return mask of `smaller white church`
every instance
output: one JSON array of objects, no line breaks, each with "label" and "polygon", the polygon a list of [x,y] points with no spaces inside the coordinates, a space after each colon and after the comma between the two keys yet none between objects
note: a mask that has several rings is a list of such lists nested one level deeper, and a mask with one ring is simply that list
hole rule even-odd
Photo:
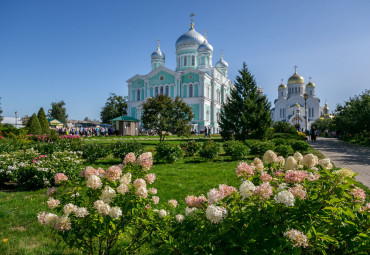
[{"label": "smaller white church", "polygon": [[[288,80],[287,86],[282,82],[278,87],[278,99],[274,101],[275,106],[272,110],[274,121],[281,121],[289,123],[295,126],[300,130],[311,129],[311,124],[323,115],[324,108],[320,107],[320,99],[316,95],[315,91],[316,85],[310,80],[306,85],[303,77],[298,74],[295,66],[295,72]],[[324,109],[328,111],[327,105]],[[306,124],[306,119],[307,121],[307,127]]]}]

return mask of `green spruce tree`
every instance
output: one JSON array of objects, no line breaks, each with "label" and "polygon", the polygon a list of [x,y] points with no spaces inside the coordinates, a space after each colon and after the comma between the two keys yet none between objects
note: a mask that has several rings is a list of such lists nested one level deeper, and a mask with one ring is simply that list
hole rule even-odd
[{"label": "green spruce tree", "polygon": [[268,131],[272,124],[271,110],[270,109],[271,106],[266,97],[258,88],[254,78],[247,68],[245,63],[243,63],[243,68],[239,72],[239,76],[236,77],[235,87],[231,91],[230,97],[222,107],[221,111],[219,124],[221,128],[221,134],[223,138],[228,139],[234,138],[238,140],[253,139],[264,139],[267,135]]},{"label": "green spruce tree", "polygon": [[38,119],[40,123],[41,129],[43,134],[50,135],[50,132],[49,123],[46,117],[46,115],[43,108],[41,107],[37,115]]},{"label": "green spruce tree", "polygon": [[36,114],[34,113],[31,117],[29,121],[27,127],[30,135],[31,134],[38,135],[42,134],[42,131],[40,123]]}]

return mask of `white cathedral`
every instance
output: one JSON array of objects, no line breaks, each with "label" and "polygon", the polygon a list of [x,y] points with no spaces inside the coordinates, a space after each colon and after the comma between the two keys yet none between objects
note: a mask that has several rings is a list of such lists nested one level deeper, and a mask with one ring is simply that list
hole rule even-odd
[{"label": "white cathedral", "polygon": [[172,98],[179,97],[192,108],[194,115],[192,122],[192,130],[198,133],[206,128],[210,128],[212,133],[219,133],[220,129],[218,123],[220,116],[221,105],[225,102],[230,93],[232,87],[234,86],[228,77],[228,64],[223,58],[222,52],[219,60],[214,67],[212,62],[213,54],[213,48],[208,42],[206,37],[197,32],[194,28],[194,23],[192,18],[190,29],[179,37],[176,42],[176,62],[177,66],[175,71],[165,67],[165,56],[162,52],[158,43],[157,50],[152,53],[151,58],[151,63],[152,71],[145,75],[136,75],[127,80],[128,88],[128,98],[127,107],[128,115],[141,120],[142,112],[142,104],[148,97],[152,97],[162,94],[166,95]]},{"label": "white cathedral", "polygon": [[320,107],[320,99],[316,95],[315,91],[316,85],[310,80],[306,85],[303,77],[298,74],[295,66],[295,72],[288,80],[287,86],[282,82],[278,87],[278,99],[274,101],[275,106],[272,110],[274,121],[281,121],[289,123],[297,127],[301,130],[306,128],[306,119],[307,121],[307,129],[310,130],[313,122],[322,116],[329,115],[329,109],[326,103],[324,107]]}]

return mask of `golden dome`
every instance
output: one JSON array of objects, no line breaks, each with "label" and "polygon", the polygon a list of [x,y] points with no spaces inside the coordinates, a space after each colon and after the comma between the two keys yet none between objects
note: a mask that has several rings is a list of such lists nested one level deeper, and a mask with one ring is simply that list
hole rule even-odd
[{"label": "golden dome", "polygon": [[279,86],[278,88],[281,89],[286,89],[286,85],[282,82]]},{"label": "golden dome", "polygon": [[315,88],[315,84],[311,81],[309,81],[306,86],[307,87],[311,87]]},{"label": "golden dome", "polygon": [[301,76],[296,72],[288,79],[288,84],[303,83],[304,83],[304,78]]},{"label": "golden dome", "polygon": [[294,107],[300,107],[300,104],[299,106],[298,101],[296,101],[296,105],[295,103]]}]

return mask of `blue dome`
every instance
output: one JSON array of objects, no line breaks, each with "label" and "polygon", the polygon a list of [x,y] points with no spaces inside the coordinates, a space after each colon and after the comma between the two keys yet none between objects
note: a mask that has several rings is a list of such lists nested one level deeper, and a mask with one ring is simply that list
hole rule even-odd
[{"label": "blue dome", "polygon": [[228,63],[224,60],[222,56],[221,55],[221,59],[216,63],[216,68],[228,68]]},{"label": "blue dome", "polygon": [[165,60],[165,56],[161,51],[159,47],[158,47],[156,51],[151,54],[151,59],[154,60]]},{"label": "blue dome", "polygon": [[176,42],[176,48],[186,45],[201,45],[204,41],[204,37],[193,28],[191,29],[179,37]]},{"label": "blue dome", "polygon": [[197,51],[200,53],[211,53],[213,52],[213,48],[208,42],[206,38],[203,43],[199,46]]}]

